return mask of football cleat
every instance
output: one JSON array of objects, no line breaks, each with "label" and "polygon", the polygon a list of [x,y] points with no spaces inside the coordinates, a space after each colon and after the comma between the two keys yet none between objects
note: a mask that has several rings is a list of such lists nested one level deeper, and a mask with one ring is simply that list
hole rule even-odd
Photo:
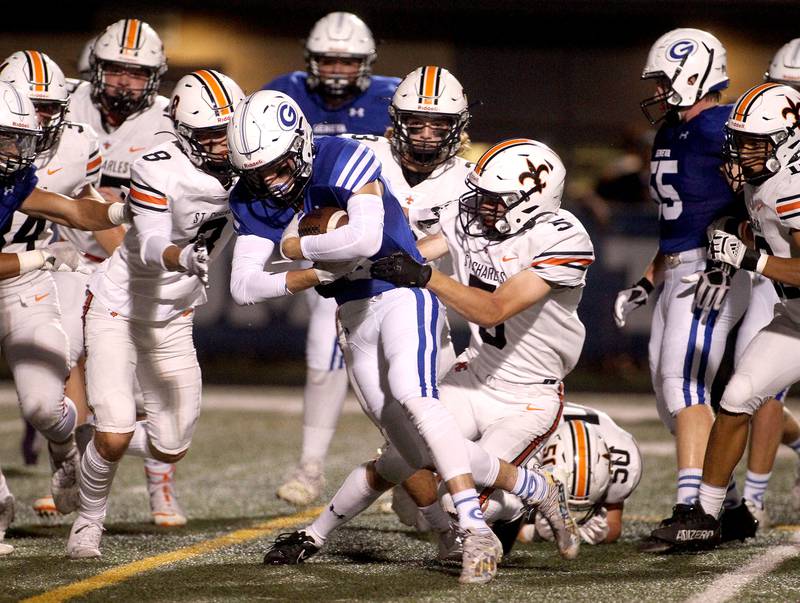
[{"label": "football cleat", "polygon": [[291,533],[284,533],[280,534],[265,555],[263,563],[267,565],[291,565],[300,564],[318,552],[321,547],[316,544],[313,538],[303,530],[299,530]]},{"label": "football cleat", "polygon": [[520,533],[523,522],[527,514],[524,513],[515,519],[510,521],[496,521],[492,524],[491,528],[502,544],[504,556],[509,555]]},{"label": "football cleat", "polygon": [[755,537],[757,529],[761,526],[760,521],[752,511],[752,502],[743,499],[742,503],[735,507],[724,509],[720,519],[720,542],[723,543],[738,540],[742,542],[747,538]]},{"label": "football cleat", "polygon": [[152,518],[156,525],[164,527],[176,527],[185,525],[187,521],[186,515],[177,498],[175,490],[175,466],[171,464],[166,472],[154,471],[145,464],[145,469],[148,485],[149,500]]},{"label": "football cleat", "polygon": [[33,511],[40,517],[50,519],[61,515],[55,505],[52,495],[47,495],[42,497],[35,499],[32,505]]},{"label": "football cleat", "polygon": [[768,512],[766,506],[760,507],[754,502],[750,500],[744,499],[743,500],[748,510],[757,522],[757,527],[763,529],[768,529],[771,525],[771,520]]},{"label": "football cleat", "polygon": [[557,545],[562,558],[573,559],[577,557],[579,551],[581,539],[578,527],[570,513],[567,500],[568,496],[564,472],[561,467],[556,467],[553,472],[542,470],[540,466],[534,469],[547,480],[547,491],[543,500],[533,506],[544,518],[550,526],[554,534]]},{"label": "football cleat", "polygon": [[720,542],[720,521],[705,512],[698,503],[681,512],[678,517],[673,516],[673,520],[668,524],[658,528],[652,532],[651,538],[667,543],[673,547],[671,551],[709,550],[715,548]]},{"label": "football cleat", "polygon": [[654,535],[657,530],[670,526],[676,522],[681,520],[689,514],[692,508],[691,505],[679,503],[673,507],[672,515],[661,521],[658,528],[639,544],[638,549],[641,552],[656,553],[665,553],[669,552],[674,548],[673,545],[655,537]]},{"label": "football cleat", "polygon": [[67,545],[67,555],[72,559],[96,558],[101,556],[100,548],[100,542],[103,530],[102,526],[99,522],[95,522],[78,515],[71,529]]},{"label": "football cleat", "polygon": [[51,480],[51,492],[56,509],[63,514],[67,514],[77,510],[79,503],[79,485],[78,481],[79,475],[80,456],[77,447],[73,446],[62,461],[56,461],[51,458],[54,469]]},{"label": "football cleat", "polygon": [[462,570],[458,581],[463,584],[475,584],[486,583],[492,580],[497,572],[498,565],[502,559],[502,544],[491,530],[482,530],[468,529],[463,532],[463,545]]},{"label": "football cleat", "polygon": [[435,532],[438,548],[437,560],[444,561],[462,562],[463,554],[463,533],[456,524],[451,524],[450,529],[445,532]]},{"label": "football cleat", "polygon": [[290,475],[287,481],[280,486],[275,493],[277,497],[296,506],[307,506],[318,500],[325,483],[321,465],[313,462],[299,464]]}]

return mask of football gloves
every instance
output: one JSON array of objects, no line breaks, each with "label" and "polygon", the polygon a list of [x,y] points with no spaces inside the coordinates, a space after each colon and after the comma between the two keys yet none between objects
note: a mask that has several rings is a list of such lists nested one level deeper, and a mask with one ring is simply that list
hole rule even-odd
[{"label": "football gloves", "polygon": [[680,280],[684,283],[696,283],[693,306],[693,310],[707,311],[720,309],[730,289],[733,275],[736,270],[732,265],[709,260],[704,271],[700,271],[684,277]]},{"label": "football gloves", "polygon": [[709,259],[725,263],[735,267],[750,271],[761,272],[765,265],[767,256],[749,248],[736,236],[720,230],[715,230],[710,238],[708,254]]},{"label": "football gloves", "polygon": [[432,268],[427,265],[421,264],[408,254],[404,252],[395,252],[389,256],[378,260],[372,264],[370,271],[372,277],[389,282],[399,287],[425,287],[432,276]]},{"label": "football gloves", "polygon": [[617,326],[621,328],[625,325],[628,315],[636,309],[646,304],[649,296],[654,289],[653,285],[647,278],[643,277],[637,283],[630,287],[619,292],[615,301],[613,313]]},{"label": "football gloves", "polygon": [[201,233],[193,244],[190,244],[183,248],[179,256],[179,264],[183,267],[185,272],[198,277],[207,289],[209,285],[208,276],[208,252],[204,237]]}]

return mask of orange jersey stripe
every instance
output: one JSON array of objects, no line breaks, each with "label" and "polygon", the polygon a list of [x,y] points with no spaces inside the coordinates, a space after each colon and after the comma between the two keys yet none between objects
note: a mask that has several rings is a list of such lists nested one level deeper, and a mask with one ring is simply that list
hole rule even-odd
[{"label": "orange jersey stripe", "polygon": [[750,90],[737,106],[734,113],[734,119],[741,121],[746,117],[749,106],[753,99],[762,92],[770,88],[777,86],[777,84],[771,83],[764,83]]},{"label": "orange jersey stripe", "polygon": [[216,103],[221,115],[228,115],[231,111],[229,104],[226,99],[224,91],[214,76],[206,70],[200,70],[195,73],[205,82],[212,94],[214,102]]},{"label": "orange jersey stripe", "polygon": [[572,428],[575,435],[577,451],[577,462],[576,489],[575,496],[580,498],[588,495],[588,478],[589,474],[588,467],[588,440],[585,426],[582,421],[570,421]]},{"label": "orange jersey stripe", "polygon": [[479,160],[475,167],[475,172],[479,175],[481,174],[485,166],[492,157],[502,150],[512,145],[529,142],[529,139],[523,139],[512,139],[501,142],[497,144],[484,153],[484,154]]},{"label": "orange jersey stripe", "polygon": [[97,156],[96,158],[88,163],[86,167],[87,171],[90,171],[94,169],[100,165],[102,161],[102,157],[101,156]]},{"label": "orange jersey stripe", "polygon": [[160,206],[167,206],[168,203],[166,198],[158,197],[146,194],[134,188],[130,188],[130,193],[131,197],[136,200],[142,202]]},{"label": "orange jersey stripe", "polygon": [[136,48],[136,40],[140,25],[140,21],[137,19],[130,19],[128,22],[128,27],[127,34],[125,38],[125,44],[126,48]]},{"label": "orange jersey stripe", "polygon": [[41,55],[38,51],[27,51],[27,53],[30,58],[33,69],[33,80],[35,84],[34,89],[36,91],[44,91],[45,89],[44,62]]},{"label": "orange jersey stripe", "polygon": [[551,265],[561,265],[569,263],[577,263],[583,265],[588,265],[594,262],[593,258],[548,258],[546,259],[537,261],[532,263],[530,267],[533,267],[544,264]]},{"label": "orange jersey stripe", "polygon": [[777,208],[777,213],[780,214],[800,208],[800,201],[798,201],[793,203],[781,206]]}]

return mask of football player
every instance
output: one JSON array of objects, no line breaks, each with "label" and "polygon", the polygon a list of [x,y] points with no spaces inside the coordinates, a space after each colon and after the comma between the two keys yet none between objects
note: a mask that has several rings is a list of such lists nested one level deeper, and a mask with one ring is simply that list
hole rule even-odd
[{"label": "football player", "polygon": [[[401,250],[420,259],[402,209],[381,175],[381,165],[367,147],[347,138],[320,138],[315,141],[299,107],[287,96],[263,90],[247,98],[229,129],[232,162],[243,175],[230,198],[238,232],[231,289],[238,302],[253,302],[298,291],[323,281],[329,284],[325,291],[336,298],[348,370],[365,411],[400,454],[387,455],[354,469],[323,513],[307,528],[279,536],[264,558],[267,564],[298,564],[320,550],[330,532],[366,509],[384,491],[414,473],[413,467],[436,466],[452,495],[465,536],[461,582],[483,583],[493,579],[501,553],[500,544],[483,521],[471,472],[479,470],[481,483],[514,489],[530,501],[545,505],[563,533],[569,518],[559,515],[565,495],[563,486],[549,475],[501,464],[472,443],[461,439],[452,417],[437,400],[437,348],[443,309],[435,298],[417,288],[400,288],[383,279],[365,278],[364,269],[346,278],[337,278],[366,258],[376,259]],[[306,210],[330,206],[348,209],[349,224],[328,233],[298,238],[294,208],[303,202]],[[277,274],[263,273],[263,265],[277,243],[286,257],[329,263],[310,269]]]},{"label": "football player", "polygon": [[[398,83],[397,78],[372,75],[372,66],[377,56],[373,36],[366,24],[355,15],[343,12],[334,12],[320,19],[311,30],[305,46],[306,73],[299,71],[280,76],[262,88],[283,92],[297,102],[316,134],[332,134],[383,135],[388,125],[387,105]],[[324,463],[346,395],[348,383],[342,354],[337,341],[335,323],[336,300],[322,298],[312,288],[303,293],[310,313],[306,344],[307,377],[304,392],[304,402],[302,449],[300,461],[277,491],[277,497],[296,505],[307,505],[318,499],[324,484]]]},{"label": "football player", "polygon": [[[745,312],[750,292],[750,278],[742,270],[731,277],[731,271],[717,263],[706,263],[706,229],[717,218],[734,214],[737,200],[722,172],[723,125],[730,108],[720,104],[721,91],[728,86],[725,48],[713,34],[695,29],[677,29],[664,34],[652,46],[641,78],[653,81],[656,94],[642,102],[643,114],[654,124],[663,120],[654,140],[651,162],[651,191],[659,206],[659,249],[639,282],[618,294],[614,308],[614,317],[621,328],[630,312],[644,304],[655,289],[656,297],[649,347],[650,368],[659,414],[676,439],[678,486],[673,515],[665,524],[687,511],[697,496],[706,444],[714,417],[710,404],[710,389],[723,355],[728,332]],[[709,300],[708,308],[699,303],[703,289]],[[699,283],[686,282],[699,277]]]},{"label": "football player", "polygon": [[[88,81],[79,84],[72,96],[68,117],[76,121],[88,124],[98,133],[103,161],[100,191],[107,200],[124,199],[124,191],[130,187],[131,165],[151,148],[174,138],[172,121],[167,113],[168,99],[158,94],[160,81],[168,66],[161,39],[150,25],[138,19],[122,19],[110,25],[90,43],[89,62],[91,75]],[[157,525],[173,526],[186,524],[186,516],[175,494],[175,466],[150,459],[144,461],[152,518]],[[62,230],[61,235],[71,242],[82,253],[82,271],[91,272],[122,242],[122,233],[117,233],[115,240],[100,241],[90,236]],[[69,302],[83,308],[83,294]]]},{"label": "football player", "polygon": [[[228,196],[233,180],[227,158],[226,126],[243,95],[236,83],[216,71],[198,70],[180,79],[173,93],[170,110],[177,139],[155,147],[132,164],[128,203],[134,217],[121,247],[90,277],[86,314],[87,382],[90,402],[95,414],[95,434],[81,459],[80,507],[66,546],[70,558],[98,557],[109,491],[119,461],[124,452],[173,464],[186,455],[200,410],[201,377],[192,337],[193,308],[205,302],[209,256],[214,257],[230,238]],[[142,389],[146,419],[138,422],[133,382],[136,378]]]},{"label": "football player", "polygon": [[734,105],[726,124],[726,148],[728,174],[732,181],[743,186],[746,204],[754,237],[755,250],[744,244],[737,234],[718,229],[711,234],[708,252],[710,258],[743,270],[762,274],[774,281],[781,300],[770,323],[751,340],[724,392],[707,448],[698,503],[674,523],[655,531],[653,535],[674,546],[712,548],[720,542],[720,523],[718,518],[728,481],[746,446],[751,416],[776,391],[780,391],[797,381],[800,377],[792,352],[800,333],[800,315],[797,304],[800,293],[800,262],[794,257],[799,246],[797,200],[800,196],[800,155],[795,151],[799,142],[800,92],[790,87],[772,83],[764,83],[749,89]]},{"label": "football player", "polygon": [[[121,224],[124,219],[122,203],[106,204],[89,184],[83,187],[77,200],[36,187],[38,180],[34,163],[38,141],[43,137],[36,110],[28,97],[9,83],[0,81],[0,225],[2,251],[0,255],[0,329],[3,351],[13,375],[23,417],[47,439],[53,472],[51,488],[57,509],[68,513],[76,507],[78,453],[73,436],[76,420],[76,407],[64,394],[64,382],[68,368],[68,343],[62,327],[55,284],[48,272],[63,263],[74,269],[75,259],[62,249],[47,247],[40,237],[48,221],[87,230],[100,230]],[[78,158],[84,176],[86,155]]]},{"label": "football player", "polygon": [[[440,399],[456,418],[463,436],[473,441],[490,454],[519,467],[527,463],[556,428],[562,409],[562,380],[574,368],[583,345],[586,330],[576,315],[588,267],[594,260],[593,246],[585,229],[573,215],[560,207],[566,171],[559,157],[545,145],[528,139],[512,139],[496,144],[484,154],[469,173],[467,183],[470,191],[440,213],[441,233],[419,241],[419,250],[429,261],[450,253],[455,272],[454,279],[403,256],[373,263],[372,275],[400,284],[412,281],[428,287],[448,307],[470,321],[471,344],[440,384]],[[429,510],[437,498],[433,475],[420,473],[404,485],[418,505]],[[497,519],[506,498],[499,491],[487,507],[487,519]],[[443,532],[446,523],[426,514],[426,518],[437,531]],[[493,495],[487,490],[482,496],[483,500]],[[429,512],[440,513],[435,505]]]}]

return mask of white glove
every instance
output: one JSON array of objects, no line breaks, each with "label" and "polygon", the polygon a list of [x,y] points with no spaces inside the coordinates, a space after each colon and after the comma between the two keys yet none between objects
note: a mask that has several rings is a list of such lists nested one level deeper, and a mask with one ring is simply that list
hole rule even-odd
[{"label": "white glove", "polygon": [[737,237],[721,230],[715,230],[710,239],[708,254],[709,259],[716,260],[742,269],[761,273],[767,261],[768,256],[749,248]]},{"label": "white glove", "polygon": [[693,309],[702,311],[719,310],[730,289],[732,277],[736,270],[732,265],[716,262],[709,262],[704,271],[699,271],[680,279],[684,283],[696,283],[693,305]]},{"label": "white glove", "polygon": [[282,257],[287,260],[291,260],[292,259],[285,256],[283,250],[283,245],[284,241],[290,238],[299,238],[299,223],[303,216],[304,215],[302,211],[298,211],[289,223],[285,228],[282,234],[279,247],[279,250]]},{"label": "white glove", "polygon": [[604,542],[609,532],[609,528],[607,520],[607,510],[602,506],[590,519],[583,524],[579,526],[579,532],[583,541],[588,544],[595,545]]},{"label": "white glove", "polygon": [[53,257],[52,264],[52,268],[45,267],[50,264],[50,261],[46,262],[42,269],[48,270],[65,271],[75,271],[80,261],[80,255],[76,248],[70,243],[65,241],[51,243],[43,251]]},{"label": "white glove", "polygon": [[652,283],[644,277],[631,287],[621,290],[618,294],[614,306],[614,318],[618,327],[623,327],[629,314],[646,303],[649,296],[654,288]]},{"label": "white glove", "polygon": [[317,262],[313,264],[312,269],[316,274],[320,284],[325,284],[330,283],[352,272],[359,264],[363,260],[359,259],[333,262]]},{"label": "white glove", "polygon": [[179,258],[179,263],[186,273],[199,277],[206,289],[209,285],[208,280],[208,254],[204,239],[201,235],[195,242],[184,247],[180,253]]},{"label": "white glove", "polygon": [[550,525],[541,513],[536,513],[535,519],[533,524],[535,527],[534,541],[541,540],[553,542],[555,539],[552,529]]}]

